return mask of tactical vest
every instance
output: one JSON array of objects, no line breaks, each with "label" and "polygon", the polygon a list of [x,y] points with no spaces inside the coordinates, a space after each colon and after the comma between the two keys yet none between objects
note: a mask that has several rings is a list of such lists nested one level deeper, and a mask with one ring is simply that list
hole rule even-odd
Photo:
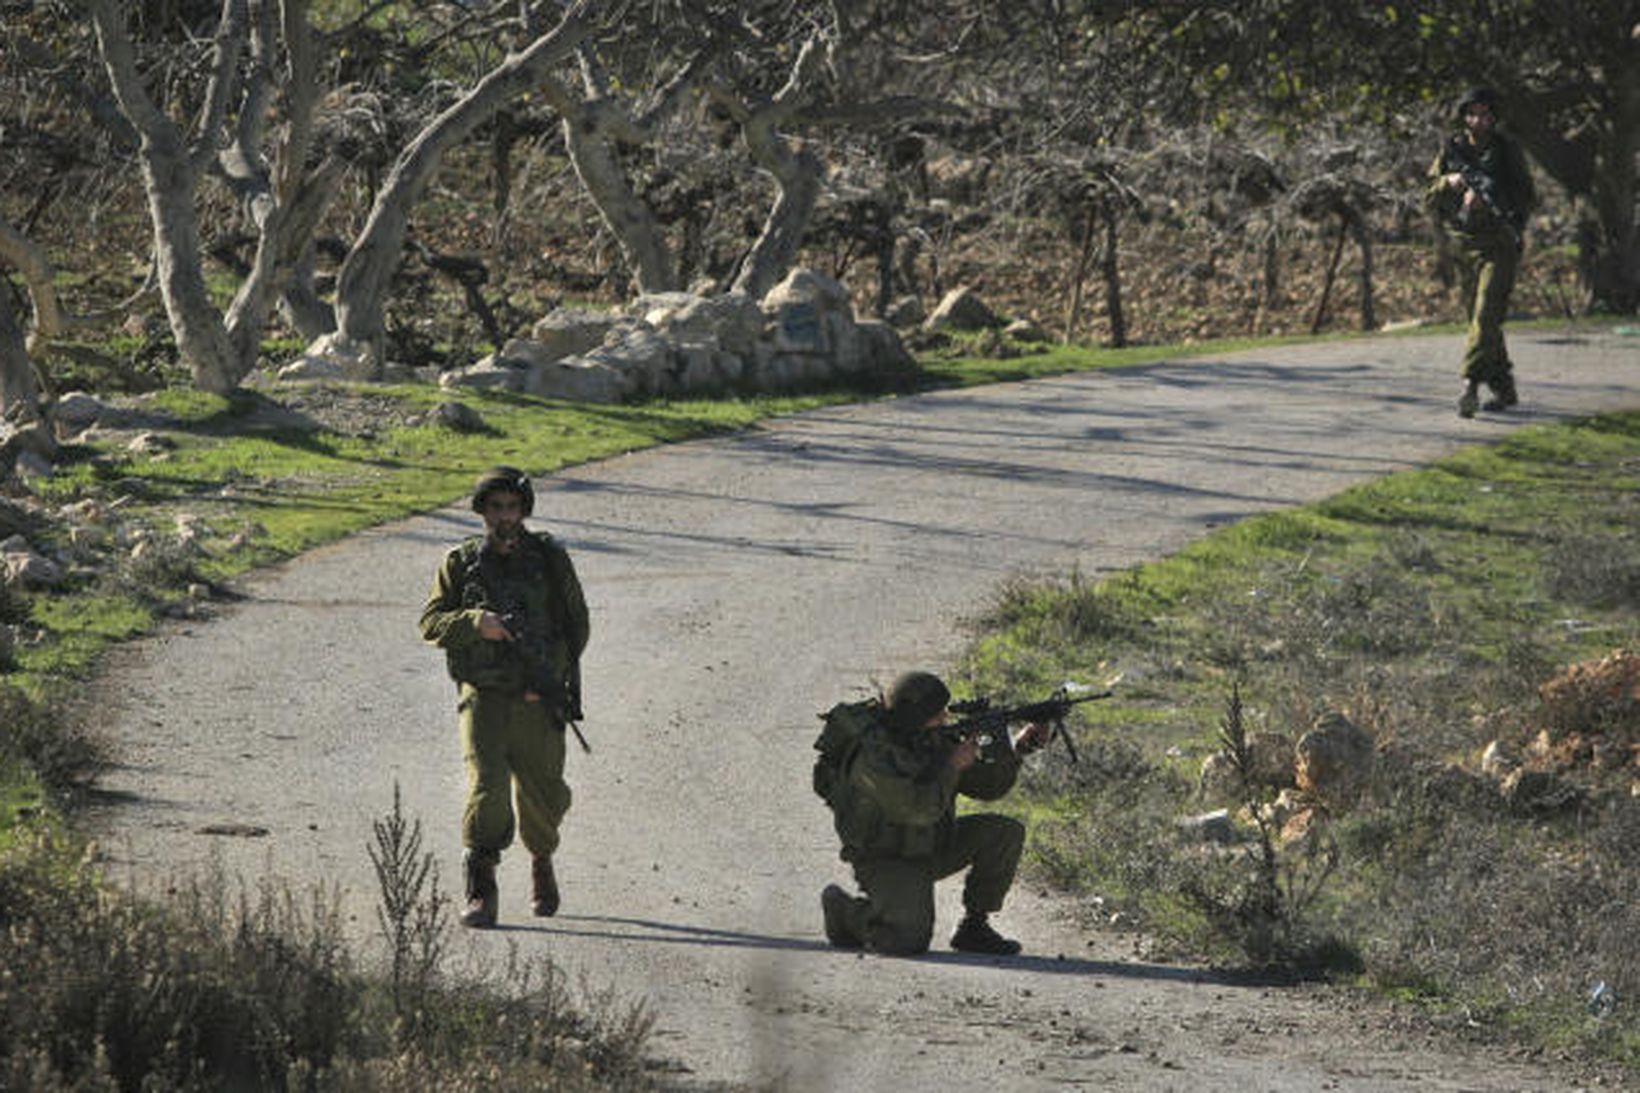
[{"label": "tactical vest", "polygon": [[569,656],[563,645],[565,597],[556,564],[557,547],[546,533],[526,532],[510,556],[484,549],[484,538],[475,536],[462,543],[458,556],[459,597],[462,609],[483,609],[501,615],[518,640],[514,642],[475,641],[446,651],[448,671],[455,681],[481,687],[524,691],[530,681],[532,665],[562,681],[569,666]]},{"label": "tactical vest", "polygon": [[814,745],[819,754],[813,770],[813,787],[832,810],[835,830],[841,842],[841,856],[846,862],[868,857],[922,858],[932,854],[948,832],[949,816],[929,825],[904,825],[887,820],[878,802],[851,777],[856,762],[882,761],[888,754],[904,752],[904,744],[897,744],[882,720],[882,706],[876,699],[836,705],[823,716],[824,726]]}]

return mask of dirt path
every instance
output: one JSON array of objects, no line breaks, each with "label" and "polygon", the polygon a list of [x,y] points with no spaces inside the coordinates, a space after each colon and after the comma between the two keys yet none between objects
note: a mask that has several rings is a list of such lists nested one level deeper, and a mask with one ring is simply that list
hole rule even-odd
[{"label": "dirt path", "polygon": [[[1051,897],[1019,890],[999,921],[1030,954],[1007,963],[938,954],[900,961],[829,951],[820,939],[817,891],[842,878],[825,811],[807,788],[816,710],[911,666],[943,667],[964,641],[957,624],[1010,574],[1078,567],[1090,576],[1165,555],[1212,529],[1259,511],[1309,501],[1533,422],[1640,403],[1640,348],[1631,338],[1514,335],[1524,405],[1519,413],[1462,421],[1452,413],[1454,338],[1411,338],[1335,343],[910,398],[790,418],[733,438],[686,444],[582,467],[541,483],[536,521],[569,542],[595,619],[584,676],[594,756],[571,755],[575,799],[559,861],[565,910],[552,921],[527,918],[527,856],[514,851],[501,867],[504,930],[457,939],[482,959],[548,955],[585,982],[651,1001],[659,1020],[655,1047],[700,1081],[784,1081],[790,1089],[1047,1089],[1070,1085],[1142,1089],[1561,1089],[1572,1079],[1538,1060],[1516,1060],[1321,990],[1242,987],[1200,971],[1139,961],[1117,936],[1076,930]],[[123,765],[106,783],[124,802],[108,812],[107,852],[137,885],[218,858],[233,872],[345,884],[359,931],[371,929],[370,822],[389,808],[395,780],[454,886],[462,783],[451,690],[438,655],[418,642],[414,619],[442,550],[477,525],[459,506],[364,534],[249,581],[248,599],[217,621],[176,629],[127,649],[108,678]],[[202,834],[219,823],[266,829],[262,838]],[[940,932],[951,926],[956,890],[943,885]]]}]

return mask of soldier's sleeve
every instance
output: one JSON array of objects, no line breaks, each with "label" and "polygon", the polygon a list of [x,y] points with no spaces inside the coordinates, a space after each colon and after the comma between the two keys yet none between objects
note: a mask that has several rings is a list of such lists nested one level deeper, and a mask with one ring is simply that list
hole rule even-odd
[{"label": "soldier's sleeve", "polygon": [[461,603],[460,552],[458,548],[447,554],[435,577],[433,586],[421,612],[419,627],[423,639],[430,644],[446,649],[458,649],[479,640],[478,623],[482,613],[481,608],[463,608]]},{"label": "soldier's sleeve", "polygon": [[964,772],[958,784],[958,792],[967,797],[987,801],[995,800],[1007,794],[1015,785],[1022,762],[1017,752],[1010,748],[998,748],[994,761],[977,763]]},{"label": "soldier's sleeve", "polygon": [[893,749],[872,746],[868,744],[850,770],[850,779],[877,805],[886,821],[909,826],[929,826],[938,822],[945,812],[956,791],[959,774],[947,763],[940,762],[908,770],[904,758]]},{"label": "soldier's sleeve", "polygon": [[1427,209],[1438,215],[1444,215],[1450,212],[1454,197],[1453,191],[1446,187],[1444,180],[1446,173],[1445,154],[1444,150],[1437,153],[1426,174],[1426,186],[1424,192],[1424,204]]},{"label": "soldier's sleeve", "polygon": [[554,596],[560,614],[559,623],[560,631],[572,658],[579,658],[587,645],[590,635],[590,618],[583,591],[568,552],[555,542],[550,548],[555,585]]}]

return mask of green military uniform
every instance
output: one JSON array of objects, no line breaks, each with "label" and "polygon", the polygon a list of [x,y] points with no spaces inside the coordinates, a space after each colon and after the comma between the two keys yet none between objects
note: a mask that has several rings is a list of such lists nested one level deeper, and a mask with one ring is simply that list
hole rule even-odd
[{"label": "green military uniform", "polygon": [[[1460,374],[1470,384],[1485,384],[1497,393],[1504,407],[1515,403],[1513,368],[1504,342],[1503,327],[1520,259],[1524,221],[1538,200],[1526,160],[1516,141],[1494,130],[1479,147],[1469,142],[1466,134],[1453,138],[1431,163],[1424,201],[1451,238],[1458,252],[1463,300],[1470,325]],[[1479,201],[1466,210],[1463,206],[1463,190],[1446,187],[1444,177],[1466,165],[1492,181],[1497,209]]]},{"label": "green military uniform", "polygon": [[[578,700],[569,683],[590,634],[585,599],[567,552],[547,534],[526,532],[513,550],[504,554],[486,546],[482,537],[469,540],[446,554],[419,620],[423,639],[445,650],[449,671],[457,684],[460,731],[468,777],[468,794],[462,822],[463,846],[493,863],[512,841],[515,832],[513,793],[516,786],[518,827],[525,847],[539,859],[549,859],[559,844],[559,826],[572,801],[564,776],[566,714]],[[487,609],[519,621],[524,641],[490,641],[479,637],[479,619]],[[543,692],[535,702],[525,699],[531,689]]]},{"label": "green military uniform", "polygon": [[934,882],[967,868],[962,902],[972,917],[999,911],[1012,884],[1023,847],[1025,831],[1019,820],[996,814],[955,815],[958,794],[985,801],[1000,798],[1014,786],[1021,758],[1004,741],[990,758],[959,773],[949,762],[953,744],[934,732],[893,727],[882,717],[872,718],[831,802],[844,860],[849,862],[865,895],[839,904],[841,935],[859,939],[872,950],[907,956],[928,951],[935,919]]}]

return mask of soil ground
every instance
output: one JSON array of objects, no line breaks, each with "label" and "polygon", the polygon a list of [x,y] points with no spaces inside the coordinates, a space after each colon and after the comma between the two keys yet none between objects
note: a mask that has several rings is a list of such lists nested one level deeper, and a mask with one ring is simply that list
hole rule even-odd
[{"label": "soil ground", "polygon": [[[591,755],[570,754],[575,799],[558,862],[565,908],[550,921],[527,917],[528,856],[515,849],[501,866],[503,929],[454,939],[483,966],[498,970],[510,954],[555,960],[577,982],[653,1007],[656,1051],[688,1085],[753,1082],[793,1089],[981,1089],[1542,1090],[1620,1083],[1618,1076],[1509,1047],[1461,1017],[1447,1026],[1336,989],[1249,983],[1202,968],[1147,962],[1128,935],[1076,924],[1065,902],[1022,882],[998,922],[1027,946],[1021,959],[973,959],[941,950],[910,961],[830,951],[820,934],[818,890],[845,875],[824,809],[807,786],[817,712],[911,667],[946,667],[964,644],[963,624],[1009,576],[1080,568],[1089,577],[1166,555],[1211,530],[1260,511],[1307,502],[1533,423],[1640,405],[1640,342],[1619,335],[1529,332],[1512,335],[1523,402],[1518,412],[1460,420],[1453,411],[1458,340],[1450,337],[1385,338],[1302,346],[893,400],[784,418],[737,436],[659,449],[577,468],[540,482],[535,522],[568,542],[588,593],[595,629],[584,667]],[[216,864],[242,877],[343,885],[349,919],[361,937],[374,930],[371,822],[390,809],[395,781],[454,887],[463,781],[450,686],[439,655],[419,642],[414,620],[443,551],[479,525],[460,505],[366,533],[253,577],[219,619],[176,626],[120,651],[100,687],[121,764],[106,778],[103,851],[118,875],[152,894],[178,871]],[[941,885],[939,937],[953,925],[959,886]]]}]

